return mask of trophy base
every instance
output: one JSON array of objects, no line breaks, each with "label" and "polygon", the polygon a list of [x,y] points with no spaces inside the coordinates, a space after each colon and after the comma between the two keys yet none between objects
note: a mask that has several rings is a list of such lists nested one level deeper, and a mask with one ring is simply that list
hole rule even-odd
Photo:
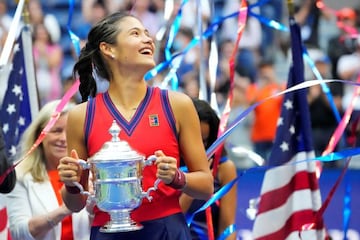
[{"label": "trophy base", "polygon": [[99,231],[104,233],[108,233],[125,232],[134,231],[139,230],[143,228],[143,226],[135,222],[117,223],[116,223],[109,222],[102,227],[101,227]]}]

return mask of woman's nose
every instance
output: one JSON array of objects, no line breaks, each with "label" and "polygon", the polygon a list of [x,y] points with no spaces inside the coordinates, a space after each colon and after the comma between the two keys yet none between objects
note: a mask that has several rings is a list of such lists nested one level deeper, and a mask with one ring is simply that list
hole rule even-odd
[{"label": "woman's nose", "polygon": [[144,34],[143,37],[143,41],[149,43],[151,43],[151,45],[154,41],[152,37],[146,34]]},{"label": "woman's nose", "polygon": [[66,131],[62,131],[59,135],[60,140],[65,141],[66,141]]}]

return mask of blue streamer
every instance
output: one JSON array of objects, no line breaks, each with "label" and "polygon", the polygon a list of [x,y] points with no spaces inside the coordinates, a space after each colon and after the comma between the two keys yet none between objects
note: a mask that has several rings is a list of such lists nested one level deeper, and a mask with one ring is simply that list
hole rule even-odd
[{"label": "blue streamer", "polygon": [[[183,0],[181,4],[177,14],[170,28],[168,39],[165,48],[164,53],[165,51],[165,60],[167,61],[171,60],[171,48],[173,44],[175,37],[177,34],[180,28],[182,16],[182,12],[183,6],[189,1],[187,0]],[[172,61],[170,62],[171,68],[169,72],[163,81],[162,85],[165,89],[167,85],[171,80],[171,89],[175,91],[179,90],[178,89],[179,81],[176,73],[181,64],[183,57],[181,57],[176,61]]]},{"label": "blue streamer", "polygon": [[236,229],[235,224],[231,224],[233,225],[228,226],[224,231],[217,239],[218,240],[224,240],[233,233],[234,233]]},{"label": "blue streamer", "polygon": [[249,4],[249,9],[256,8],[254,7],[259,7],[265,4],[271,0],[259,0],[259,1],[250,5]]},{"label": "blue streamer", "polygon": [[187,217],[187,224],[190,225],[195,215],[200,212],[205,210],[206,209],[218,200],[222,198],[233,186],[238,180],[238,177],[233,180],[225,185],[215,193],[213,195],[207,202],[191,215],[192,216]]},{"label": "blue streamer", "polygon": [[76,34],[75,35],[71,29],[72,15],[73,17],[74,7],[74,0],[69,0],[69,13],[67,25],[67,29],[71,40],[74,47],[75,51],[78,57],[80,54],[80,49],[81,51],[80,43],[80,39]]},{"label": "blue streamer", "polygon": [[182,12],[183,6],[189,1],[187,0],[183,0],[181,4],[177,14],[175,18],[174,19],[173,23],[170,28],[169,34],[165,49],[165,58],[167,61],[171,59],[171,51],[170,51],[174,41],[175,37],[177,34],[180,28],[182,16]]},{"label": "blue streamer", "polygon": [[[326,95],[333,112],[338,123],[341,121],[341,117],[339,112],[335,104],[330,90],[326,83],[321,83],[322,90]],[[324,80],[323,79],[320,73],[316,67],[314,61],[311,59],[305,46],[303,46],[303,55],[305,59],[309,65],[317,79],[322,80]]]},{"label": "blue streamer", "polygon": [[80,38],[75,34],[74,34],[72,30],[68,29],[68,30],[70,37],[71,40],[75,50],[75,52],[79,57],[81,49],[80,44]]},{"label": "blue streamer", "polygon": [[349,227],[350,220],[351,214],[351,185],[349,179],[349,177],[346,173],[345,180],[345,186],[346,184],[345,191],[344,201],[343,218],[343,228],[344,238],[342,239],[347,240],[348,238],[347,239],[347,234]]},{"label": "blue streamer", "polygon": [[257,18],[260,22],[267,26],[275,29],[281,31],[287,32],[289,31],[288,27],[274,20],[269,19],[262,16],[251,11],[249,11],[249,15],[250,15]]},{"label": "blue streamer", "polygon": [[68,30],[70,28],[73,14],[74,10],[74,0],[69,0],[69,10],[68,14],[69,13],[68,17],[67,26]]},{"label": "blue streamer", "polygon": [[360,148],[354,148],[350,149],[346,149],[342,151],[329,153],[328,155],[320,156],[313,159],[314,160],[316,160],[324,162],[329,162],[344,159],[360,154]]},{"label": "blue streamer", "polygon": [[209,236],[208,238],[208,233],[204,231],[204,229],[202,227],[195,224],[193,224],[192,228],[191,226],[191,231],[194,231],[195,232],[197,237],[196,239],[199,240],[208,240]]}]

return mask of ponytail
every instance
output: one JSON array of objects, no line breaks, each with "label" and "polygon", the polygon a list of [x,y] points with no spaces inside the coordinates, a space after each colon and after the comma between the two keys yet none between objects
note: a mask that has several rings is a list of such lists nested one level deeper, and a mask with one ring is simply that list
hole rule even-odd
[{"label": "ponytail", "polygon": [[77,76],[75,75],[78,74],[80,80],[80,84],[79,89],[82,99],[82,103],[87,101],[89,96],[95,97],[96,91],[97,91],[96,82],[93,76],[92,55],[94,51],[95,50],[89,50],[89,46],[87,43],[86,46],[81,50],[80,55],[78,60],[74,66],[73,72],[73,76]]}]

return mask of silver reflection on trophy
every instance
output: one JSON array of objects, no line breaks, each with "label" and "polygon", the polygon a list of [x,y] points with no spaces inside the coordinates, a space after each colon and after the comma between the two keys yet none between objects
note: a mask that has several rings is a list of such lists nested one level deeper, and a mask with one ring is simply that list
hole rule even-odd
[{"label": "silver reflection on trophy", "polygon": [[109,131],[112,136],[111,141],[105,142],[101,149],[95,154],[89,158],[87,163],[84,161],[80,161],[80,164],[87,169],[91,168],[94,172],[94,188],[95,194],[93,195],[87,192],[81,192],[87,195],[95,201],[99,209],[110,214],[110,221],[100,228],[100,232],[122,232],[138,230],[143,227],[131,219],[130,215],[131,211],[139,207],[143,198],[146,197],[151,201],[150,191],[155,191],[160,180],[156,180],[153,187],[148,189],[147,192],[143,192],[141,183],[142,177],[142,171],[144,166],[152,164],[156,157],[152,156],[145,160],[144,156],[131,149],[128,143],[119,139],[120,128],[114,119]]}]

